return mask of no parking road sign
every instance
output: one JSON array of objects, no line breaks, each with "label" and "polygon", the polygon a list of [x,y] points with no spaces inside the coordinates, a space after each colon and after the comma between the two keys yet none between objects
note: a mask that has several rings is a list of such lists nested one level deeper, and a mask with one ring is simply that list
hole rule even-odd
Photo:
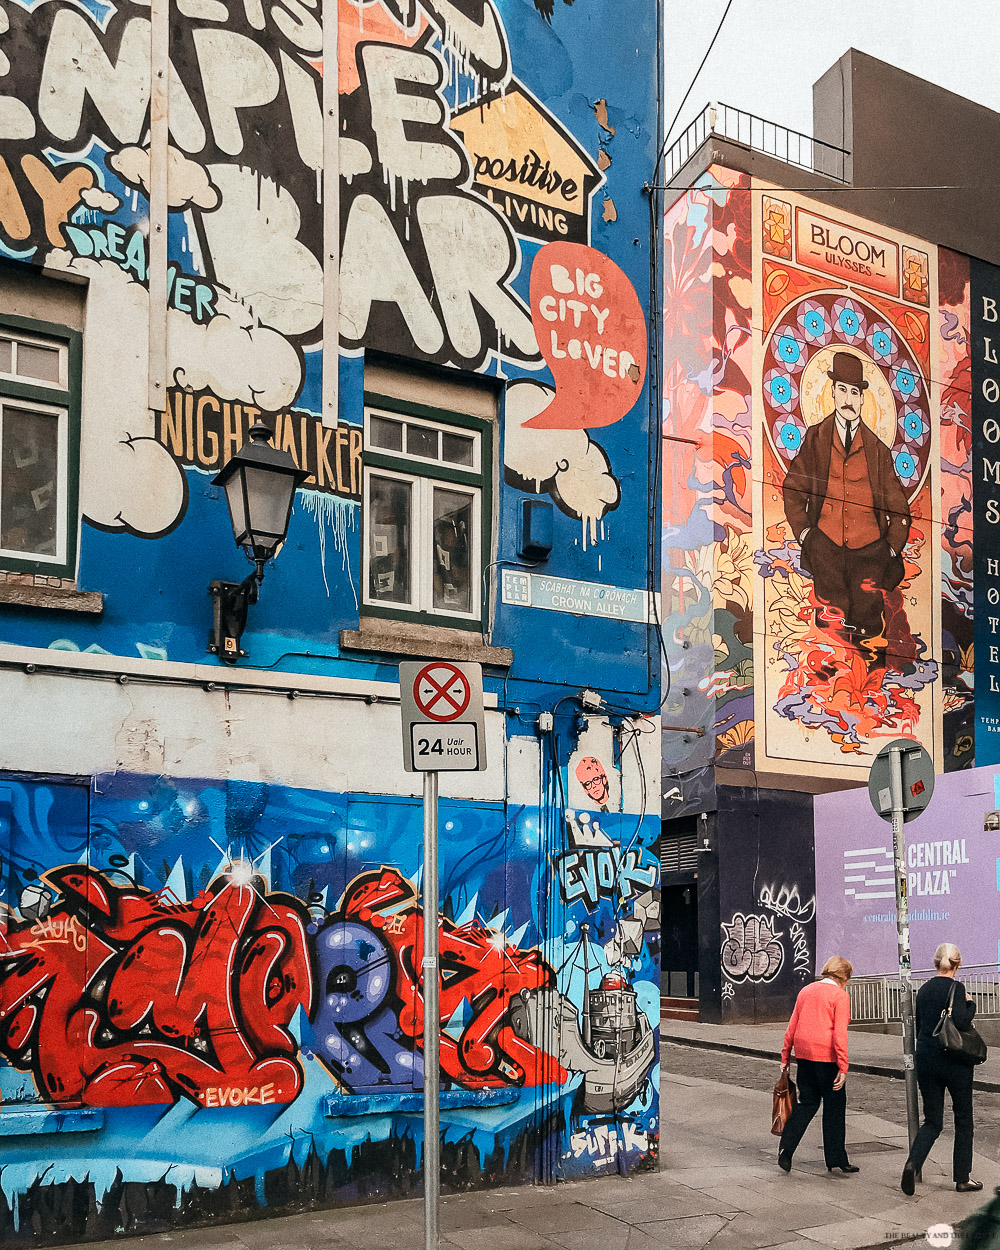
[{"label": "no parking road sign", "polygon": [[471,696],[471,683],[465,673],[452,662],[438,662],[433,664],[426,664],[421,667],[413,684],[413,698],[418,712],[438,723],[458,720],[468,708]]},{"label": "no parking road sign", "polygon": [[472,771],[486,769],[485,735],[481,665],[438,660],[423,662],[406,662],[399,665],[404,765],[406,771]]}]

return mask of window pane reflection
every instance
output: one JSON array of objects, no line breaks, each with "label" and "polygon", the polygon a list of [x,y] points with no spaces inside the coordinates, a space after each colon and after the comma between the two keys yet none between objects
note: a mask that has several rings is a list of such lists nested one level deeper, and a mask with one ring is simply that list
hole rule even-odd
[{"label": "window pane reflection", "polygon": [[402,451],[402,436],[403,428],[402,423],[373,415],[370,419],[370,440],[372,447],[388,450]]},{"label": "window pane reflection", "polygon": [[471,613],[472,607],[472,590],[470,572],[470,549],[472,526],[472,497],[465,493],[435,487],[434,492],[433,519],[434,551],[433,602],[435,608]]},{"label": "window pane reflection", "polygon": [[442,432],[442,459],[448,462],[461,465],[472,466],[474,462],[474,439],[468,436]]},{"label": "window pane reflection", "polygon": [[412,504],[410,483],[372,475],[370,480],[368,537],[369,545],[369,598],[376,601],[406,604],[411,602],[411,573],[410,568]]},{"label": "window pane reflection", "polygon": [[58,349],[45,347],[19,342],[17,352],[17,367],[19,375],[48,382],[60,383],[60,353]]},{"label": "window pane reflection", "polygon": [[57,556],[58,505],[57,494],[58,470],[58,417],[52,414],[36,412],[4,405],[0,427],[0,546],[6,550],[35,555]]},{"label": "window pane reflection", "polygon": [[438,431],[415,425],[407,425],[407,453],[421,457],[436,460],[438,456]]}]

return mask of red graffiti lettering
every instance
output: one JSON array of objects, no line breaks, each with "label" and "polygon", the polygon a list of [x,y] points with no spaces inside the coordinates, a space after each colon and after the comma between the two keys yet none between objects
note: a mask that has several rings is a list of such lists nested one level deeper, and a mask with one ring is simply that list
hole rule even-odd
[{"label": "red graffiti lettering", "polygon": [[169,903],[143,888],[116,886],[90,867],[76,866],[53,869],[43,878],[61,897],[44,921],[11,925],[0,958],[0,1050],[14,1066],[32,1069],[40,1090],[51,1100],[110,1106],[169,1103],[184,1095],[207,1107],[293,1101],[301,1088],[302,1076],[289,1026],[297,1009],[311,1010],[312,980],[306,935],[307,914],[297,899],[281,894],[264,895],[262,879],[236,870],[219,878],[190,904]]},{"label": "red graffiti lettering", "polygon": [[[537,950],[524,951],[507,944],[504,937],[475,920],[460,926],[442,917],[439,934],[441,979],[440,1014],[445,1026],[467,999],[471,1016],[457,1039],[443,1029],[440,1038],[440,1068],[457,1084],[467,1088],[533,1085],[564,1080],[566,1075],[557,1059],[514,1034],[510,1024],[509,1010],[512,1000],[523,990],[534,990],[555,985],[555,975]],[[399,902],[414,899],[412,887],[393,868],[359,877],[348,889],[340,910],[343,917],[362,921],[378,929],[394,952],[399,1000],[403,1003],[398,1018],[403,1033],[421,1047],[423,1031],[422,970],[423,916],[416,904],[398,910]]]}]

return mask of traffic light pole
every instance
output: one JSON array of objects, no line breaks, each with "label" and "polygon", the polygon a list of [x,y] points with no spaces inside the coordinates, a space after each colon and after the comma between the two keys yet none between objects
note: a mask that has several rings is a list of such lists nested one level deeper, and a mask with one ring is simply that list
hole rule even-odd
[{"label": "traffic light pole", "polygon": [[902,755],[904,748],[892,746],[889,757],[892,829],[893,834],[899,975],[901,984],[901,1011],[903,1042],[903,1059],[908,1138],[911,1148],[918,1129],[919,1116],[917,1083],[915,1065],[915,1034],[914,1001],[911,977],[910,943],[905,853]]},{"label": "traffic light pole", "polygon": [[439,1036],[438,827],[438,772],[428,771],[423,773],[423,952],[422,975],[423,999],[424,1135],[424,1169],[425,1250],[439,1250],[438,1217],[440,1186],[440,1151],[439,1106],[440,1085]]}]

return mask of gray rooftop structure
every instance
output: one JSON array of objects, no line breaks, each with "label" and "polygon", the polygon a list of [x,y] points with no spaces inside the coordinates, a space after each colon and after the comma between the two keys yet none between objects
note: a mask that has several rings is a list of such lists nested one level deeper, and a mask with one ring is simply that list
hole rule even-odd
[{"label": "gray rooftop structure", "polygon": [[720,164],[786,188],[801,190],[819,201],[981,259],[1000,265],[1000,234],[995,225],[996,205],[1000,191],[1000,114],[856,49],[850,49],[813,85],[813,136],[805,136],[723,105],[710,106],[674,144],[667,156],[666,175],[670,189],[687,188],[710,164]]}]

